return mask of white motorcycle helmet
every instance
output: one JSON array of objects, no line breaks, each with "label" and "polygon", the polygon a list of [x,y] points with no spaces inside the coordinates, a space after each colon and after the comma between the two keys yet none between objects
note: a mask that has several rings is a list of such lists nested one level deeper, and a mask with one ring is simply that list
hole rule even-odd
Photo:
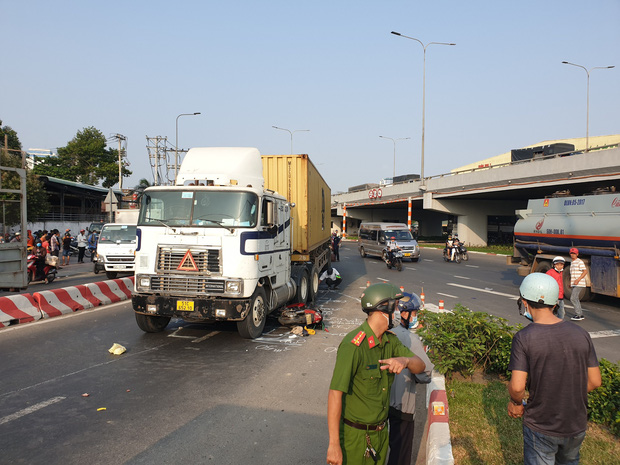
[{"label": "white motorcycle helmet", "polygon": [[525,277],[519,288],[520,294],[523,299],[552,307],[558,303],[559,293],[559,288],[558,284],[554,278],[544,273],[532,273]]}]

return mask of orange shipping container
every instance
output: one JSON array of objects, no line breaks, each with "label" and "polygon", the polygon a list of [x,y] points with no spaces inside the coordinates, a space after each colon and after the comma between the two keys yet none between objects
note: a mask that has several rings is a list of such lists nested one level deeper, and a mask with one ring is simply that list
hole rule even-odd
[{"label": "orange shipping container", "polygon": [[307,261],[311,259],[312,252],[329,242],[331,226],[331,190],[307,155],[262,155],[263,175],[265,182],[265,188],[277,192],[296,205],[291,210],[293,242],[293,261]]}]

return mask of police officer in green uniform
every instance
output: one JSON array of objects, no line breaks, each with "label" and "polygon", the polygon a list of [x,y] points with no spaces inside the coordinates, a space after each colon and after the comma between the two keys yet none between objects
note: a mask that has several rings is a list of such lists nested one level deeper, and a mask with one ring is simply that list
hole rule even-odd
[{"label": "police officer in green uniform", "polygon": [[367,320],[344,338],[339,347],[328,398],[328,420],[329,442],[327,454],[327,465],[356,464],[384,464],[387,457],[389,441],[387,425],[391,386],[395,375],[407,367],[413,374],[424,372],[425,363],[400,342],[394,334],[388,331],[393,325],[392,317],[398,301],[403,295],[396,286],[386,283],[370,285],[361,297],[362,310],[368,314]]}]

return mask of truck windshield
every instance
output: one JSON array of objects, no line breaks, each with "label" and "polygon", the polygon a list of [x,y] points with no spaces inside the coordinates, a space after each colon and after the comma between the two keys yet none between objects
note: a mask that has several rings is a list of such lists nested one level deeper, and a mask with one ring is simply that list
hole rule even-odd
[{"label": "truck windshield", "polygon": [[255,227],[257,222],[258,199],[255,193],[246,192],[217,191],[213,190],[203,191],[164,190],[145,192],[142,203],[138,222],[139,226],[150,225],[185,226],[212,227]]},{"label": "truck windshield", "polygon": [[380,240],[388,240],[394,236],[396,241],[408,241],[413,240],[411,233],[407,230],[401,229],[399,230],[385,230],[381,232]]},{"label": "truck windshield", "polygon": [[122,243],[130,243],[136,241],[136,226],[122,225],[109,225],[104,227],[103,226],[99,239],[99,243],[104,243],[108,242],[115,243],[120,241]]}]

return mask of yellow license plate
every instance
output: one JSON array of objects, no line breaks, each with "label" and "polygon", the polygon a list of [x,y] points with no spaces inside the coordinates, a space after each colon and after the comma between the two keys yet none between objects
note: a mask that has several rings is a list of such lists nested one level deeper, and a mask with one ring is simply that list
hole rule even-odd
[{"label": "yellow license plate", "polygon": [[407,257],[411,256],[411,253],[404,253],[404,256]]},{"label": "yellow license plate", "polygon": [[192,301],[177,301],[177,311],[194,311],[194,302]]}]

